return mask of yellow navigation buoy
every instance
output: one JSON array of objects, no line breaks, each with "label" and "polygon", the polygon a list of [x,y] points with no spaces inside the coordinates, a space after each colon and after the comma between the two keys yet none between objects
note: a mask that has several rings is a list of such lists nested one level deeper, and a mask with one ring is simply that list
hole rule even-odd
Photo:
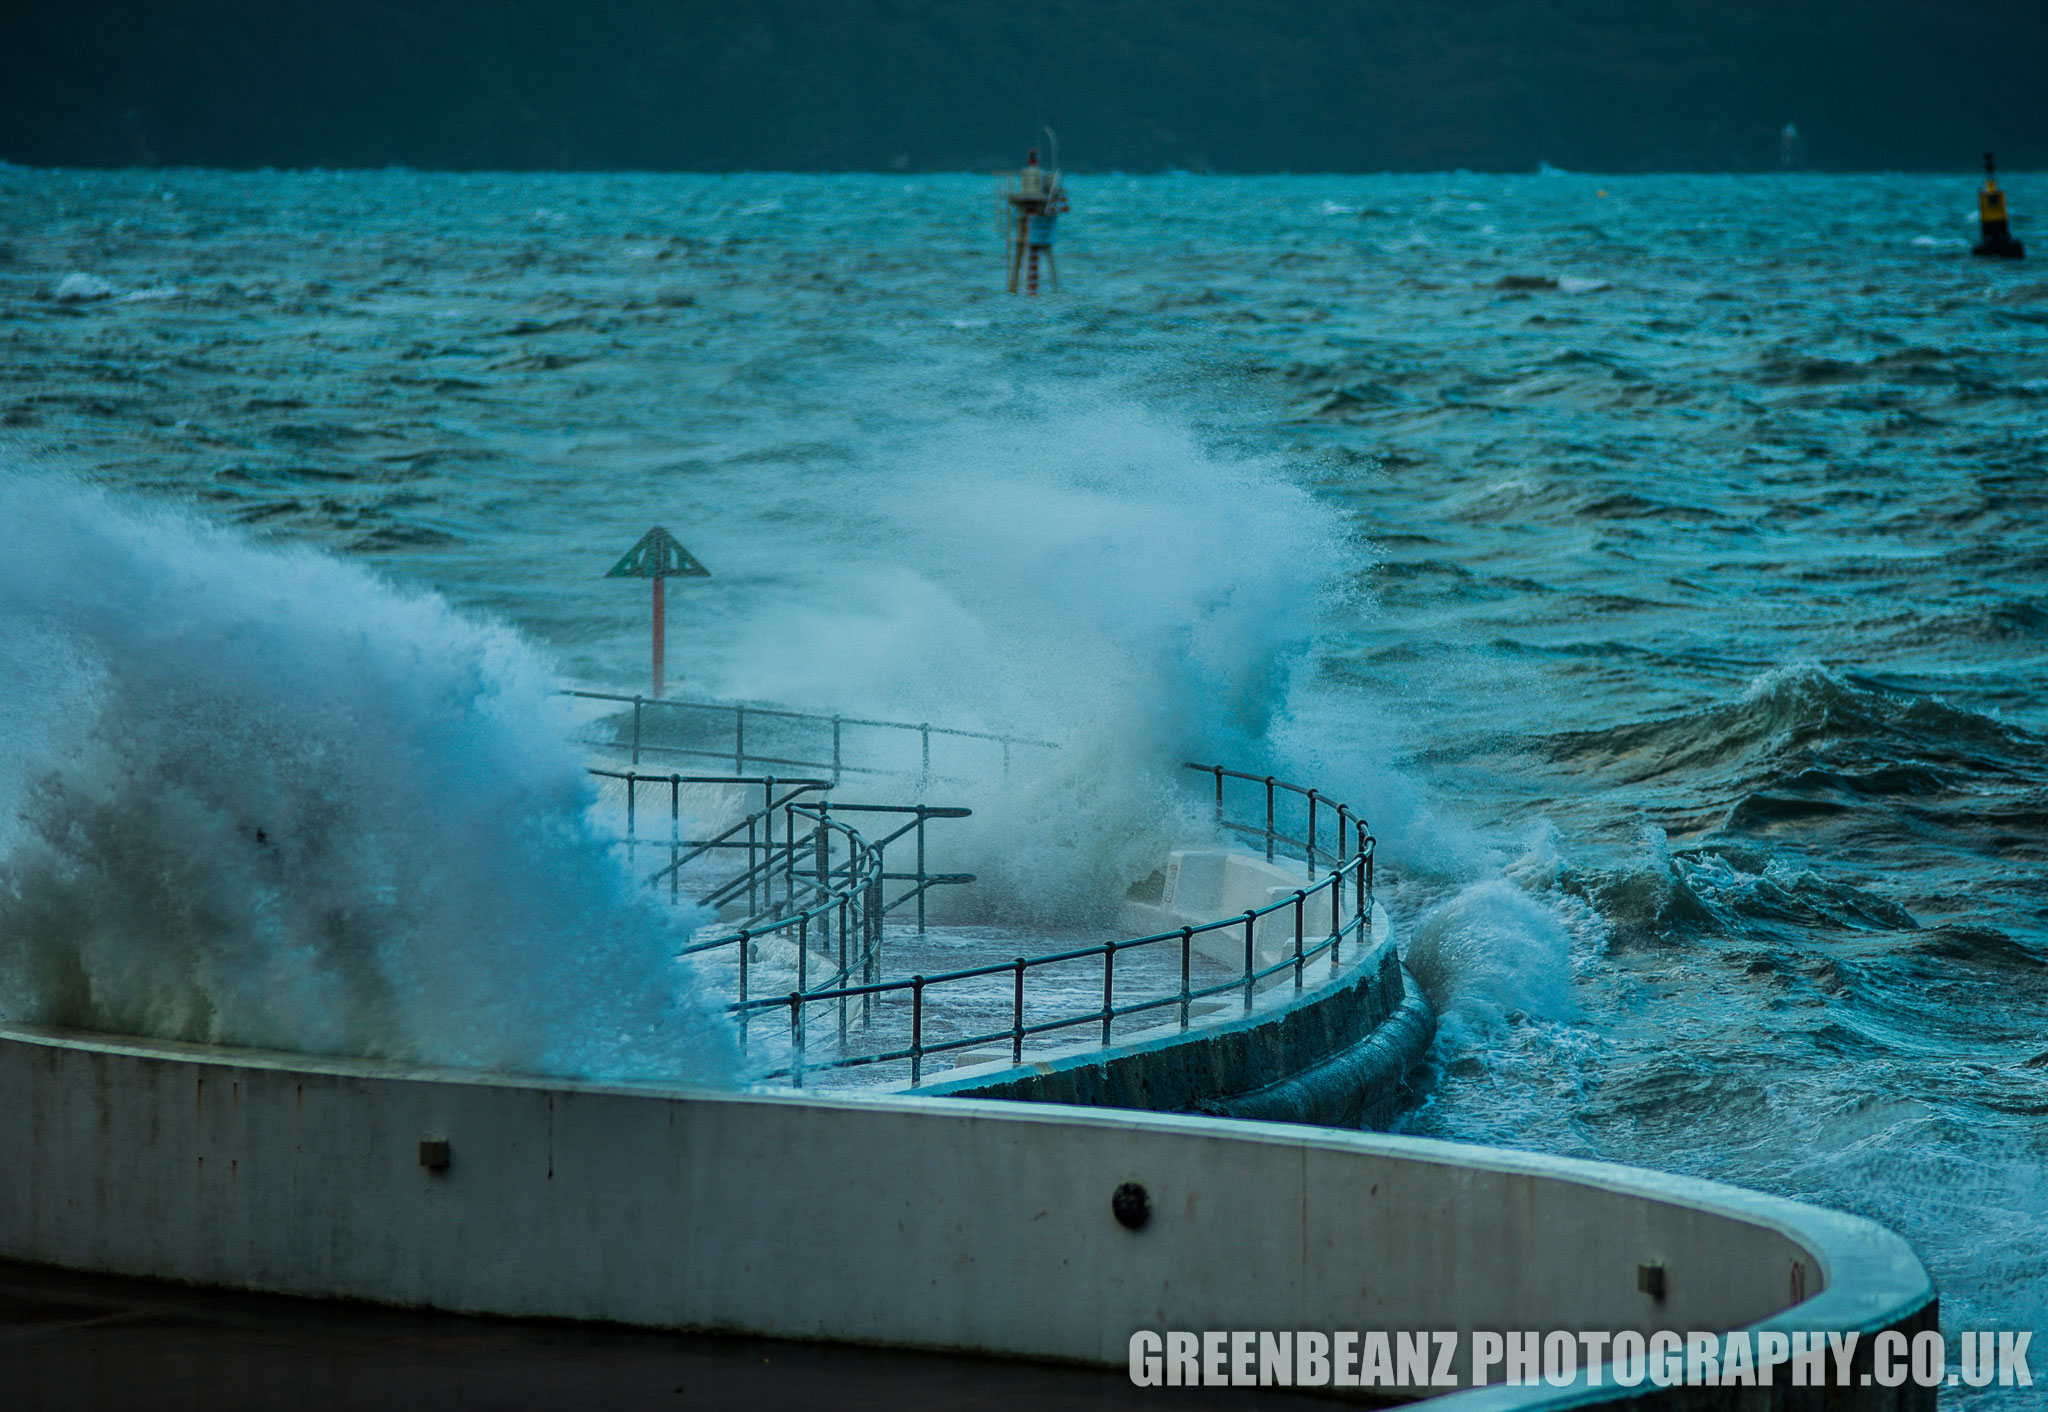
[{"label": "yellow navigation buoy", "polygon": [[2012,237],[2009,226],[2005,194],[1996,181],[1993,155],[1987,152],[1984,158],[1986,179],[1980,194],[1980,241],[1973,249],[1974,255],[2017,259],[2024,257],[2024,245]]}]

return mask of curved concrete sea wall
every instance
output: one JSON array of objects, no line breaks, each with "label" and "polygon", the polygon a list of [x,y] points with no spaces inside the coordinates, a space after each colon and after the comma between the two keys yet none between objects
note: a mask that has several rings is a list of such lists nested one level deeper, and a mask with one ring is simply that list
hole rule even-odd
[{"label": "curved concrete sea wall", "polygon": [[[1915,1329],[1933,1319],[1932,1286],[1903,1241],[1868,1222],[1724,1187],[1642,1171],[1375,1134],[1031,1104],[603,1087],[442,1072],[0,1027],[0,1257],[93,1271],[499,1315],[543,1316],[1121,1365],[1136,1329],[1459,1330],[1570,1329]],[[1617,1389],[1478,1389],[1484,1405],[1565,1405],[1618,1393]],[[1828,1389],[1828,1406],[1931,1406],[1931,1391]],[[1134,1232],[1112,1218],[1111,1192],[1128,1181],[1148,1188],[1152,1218]],[[1743,1406],[1820,1405],[1821,1389],[1745,1390]],[[1661,1261],[1668,1285],[1661,1301],[1638,1289],[1641,1264]],[[1687,1390],[1644,1387],[1629,1399],[1686,1406]],[[1796,1278],[1810,1297],[1788,1309]]]},{"label": "curved concrete sea wall", "polygon": [[1166,1112],[1189,1112],[1345,1126],[1388,1124],[1407,1100],[1407,1075],[1422,1060],[1435,1033],[1435,1013],[1400,963],[1393,933],[1382,908],[1374,907],[1371,941],[1362,955],[1332,978],[1274,1008],[1257,1008],[1232,1021],[1210,1021],[1184,1031],[1172,1023],[1115,1045],[1043,1062],[987,1069],[917,1088],[920,1094],[1103,1106]]}]

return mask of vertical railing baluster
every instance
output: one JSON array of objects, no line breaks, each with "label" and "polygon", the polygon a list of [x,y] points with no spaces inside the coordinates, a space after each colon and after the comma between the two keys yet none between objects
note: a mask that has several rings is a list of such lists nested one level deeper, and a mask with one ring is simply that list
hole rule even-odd
[{"label": "vertical railing baluster", "polygon": [[636,694],[633,699],[633,716],[631,761],[635,768],[640,761],[642,730],[642,698]]},{"label": "vertical railing baluster", "polygon": [[1026,958],[1020,956],[1015,959],[1012,1038],[1013,1042],[1013,1063],[1020,1064],[1024,1037],[1024,1006]]},{"label": "vertical railing baluster", "polygon": [[1314,882],[1316,874],[1317,835],[1317,791],[1310,789],[1307,794],[1307,845],[1305,851],[1309,881]]},{"label": "vertical railing baluster", "polygon": [[842,771],[842,719],[836,715],[832,719],[832,782],[836,786],[840,783]]},{"label": "vertical railing baluster", "polygon": [[801,994],[807,987],[808,925],[808,914],[800,914],[798,919],[799,927],[797,938],[798,952],[797,964],[798,976],[798,989]]},{"label": "vertical railing baluster", "polygon": [[1295,965],[1294,970],[1295,988],[1298,992],[1303,986],[1305,911],[1305,891],[1297,889],[1294,894],[1295,908]]},{"label": "vertical railing baluster", "polygon": [[738,970],[738,999],[743,1003],[748,999],[751,935],[749,930],[743,928],[739,935]]},{"label": "vertical railing baluster", "polygon": [[923,804],[918,804],[916,818],[916,878],[918,931],[921,937],[926,933],[926,893],[927,873],[926,850],[926,817]]},{"label": "vertical railing baluster", "polygon": [[1180,1028],[1184,1031],[1190,1026],[1191,959],[1191,943],[1193,928],[1185,925],[1181,930],[1181,986],[1179,1010]]},{"label": "vertical railing baluster", "polygon": [[1220,828],[1224,819],[1224,769],[1220,766],[1213,767],[1215,780],[1215,793],[1214,810],[1216,823]]},{"label": "vertical railing baluster", "polygon": [[1244,915],[1245,992],[1244,997],[1244,1009],[1248,1012],[1253,1008],[1254,992],[1256,911],[1248,909]]},{"label": "vertical railing baluster", "polygon": [[734,708],[735,714],[735,738],[734,755],[735,765],[734,769],[735,775],[745,775],[744,731],[745,709],[742,705]]},{"label": "vertical railing baluster", "polygon": [[913,1006],[911,1060],[911,1083],[916,1087],[921,1081],[922,1054],[923,1050],[922,1033],[924,976],[920,974],[912,977],[912,1002]]},{"label": "vertical railing baluster", "polygon": [[791,993],[788,999],[791,1015],[791,1048],[792,1054],[791,1067],[793,1087],[801,1089],[803,1085],[804,1040],[801,991]]},{"label": "vertical railing baluster", "polygon": [[763,779],[764,803],[762,813],[764,838],[762,864],[762,906],[764,911],[772,911],[775,902],[773,888],[775,865],[774,820],[774,777],[768,776]]},{"label": "vertical railing baluster", "polygon": [[636,827],[636,808],[638,776],[636,772],[629,772],[627,779],[627,838],[629,873],[631,874],[637,848]]},{"label": "vertical railing baluster", "polygon": [[1358,839],[1357,854],[1360,864],[1357,873],[1357,903],[1355,914],[1364,920],[1368,911],[1367,896],[1367,880],[1371,865],[1371,859],[1368,849],[1364,821],[1360,820],[1358,826]]},{"label": "vertical railing baluster", "polygon": [[931,728],[928,721],[920,726],[922,752],[921,767],[921,787],[928,788],[931,774],[930,744],[931,736]]},{"label": "vertical railing baluster", "polygon": [[1274,857],[1275,811],[1275,778],[1269,774],[1265,779],[1266,810],[1265,833],[1265,851],[1266,861],[1271,862]]},{"label": "vertical railing baluster", "polygon": [[680,846],[679,819],[680,774],[671,773],[671,806],[670,875],[672,904],[679,895]]},{"label": "vertical railing baluster", "polygon": [[826,897],[830,893],[829,862],[829,801],[819,800],[816,828],[815,862],[820,898]]},{"label": "vertical railing baluster", "polygon": [[1114,960],[1117,949],[1116,943],[1112,941],[1104,945],[1102,1044],[1106,1046],[1110,1044],[1114,1014]]}]

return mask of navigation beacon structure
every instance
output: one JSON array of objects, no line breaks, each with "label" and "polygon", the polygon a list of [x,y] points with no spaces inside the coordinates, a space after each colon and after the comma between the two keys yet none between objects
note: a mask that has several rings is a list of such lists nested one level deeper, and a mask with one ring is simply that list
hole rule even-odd
[{"label": "navigation beacon structure", "polygon": [[1054,165],[1050,169],[1040,166],[1037,148],[1030,149],[1025,166],[1017,173],[1016,185],[1007,192],[1008,293],[1020,293],[1020,275],[1024,294],[1038,294],[1040,261],[1045,263],[1052,290],[1058,288],[1057,266],[1052,255],[1056,218],[1069,209],[1054,146]]},{"label": "navigation beacon structure", "polygon": [[2010,231],[2005,195],[1996,181],[1993,154],[1986,152],[1984,159],[1986,178],[1980,193],[1980,242],[1972,249],[1974,255],[2017,259],[2024,258],[2024,244],[2013,237]]}]

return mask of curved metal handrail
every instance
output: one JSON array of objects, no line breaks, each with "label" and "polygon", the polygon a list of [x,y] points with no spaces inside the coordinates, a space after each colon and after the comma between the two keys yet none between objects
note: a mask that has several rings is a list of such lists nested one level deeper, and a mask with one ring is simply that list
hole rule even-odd
[{"label": "curved metal handrail", "polygon": [[[1216,819],[1221,829],[1262,838],[1269,861],[1279,849],[1294,850],[1309,867],[1308,885],[1282,900],[1229,917],[1145,936],[899,980],[800,988],[779,996],[741,999],[725,1008],[739,1018],[743,1045],[754,1014],[783,1007],[789,1011],[790,1063],[762,1076],[787,1079],[801,1088],[806,1069],[840,1069],[909,1060],[912,1085],[920,1084],[925,1056],[1009,1041],[1013,1062],[1021,1062],[1026,1038],[1099,1022],[1103,1046],[1110,1044],[1116,1019],[1176,1006],[1181,1029],[1189,1028],[1193,1001],[1241,990],[1245,1012],[1253,1008],[1260,983],[1291,969],[1297,991],[1305,985],[1307,964],[1327,956],[1332,974],[1340,967],[1344,941],[1369,935],[1376,844],[1363,819],[1311,789],[1219,766],[1189,764],[1187,768],[1212,775],[1216,783]],[[848,1034],[848,1005],[858,999],[865,1022],[876,999],[908,991],[912,1008],[910,1045],[872,1053],[847,1055],[807,1065],[805,1057],[807,1010],[815,1004],[838,1004],[842,1049]],[[1006,974],[1014,975],[1012,1024],[1003,1030],[925,1043],[924,1000],[929,988]],[[1027,980],[1033,970],[1100,955],[1103,960],[1103,1006],[1029,1023],[1025,1022]],[[1181,983],[1177,991],[1120,1005],[1115,1000],[1115,959],[1121,952],[1176,942],[1180,945]],[[1192,984],[1193,938],[1240,927],[1244,930],[1244,974],[1199,988]],[[1291,909],[1295,920],[1293,954],[1261,967],[1257,960],[1259,919]],[[1226,780],[1254,783],[1265,791],[1264,827],[1228,818],[1225,807]],[[1290,836],[1279,827],[1281,795],[1302,799],[1306,811],[1303,837]],[[1326,893],[1329,899],[1330,932],[1309,940],[1308,902]],[[1333,813],[1337,853],[1322,848],[1320,813]],[[1346,900],[1353,901],[1350,917],[1344,915]]]}]

